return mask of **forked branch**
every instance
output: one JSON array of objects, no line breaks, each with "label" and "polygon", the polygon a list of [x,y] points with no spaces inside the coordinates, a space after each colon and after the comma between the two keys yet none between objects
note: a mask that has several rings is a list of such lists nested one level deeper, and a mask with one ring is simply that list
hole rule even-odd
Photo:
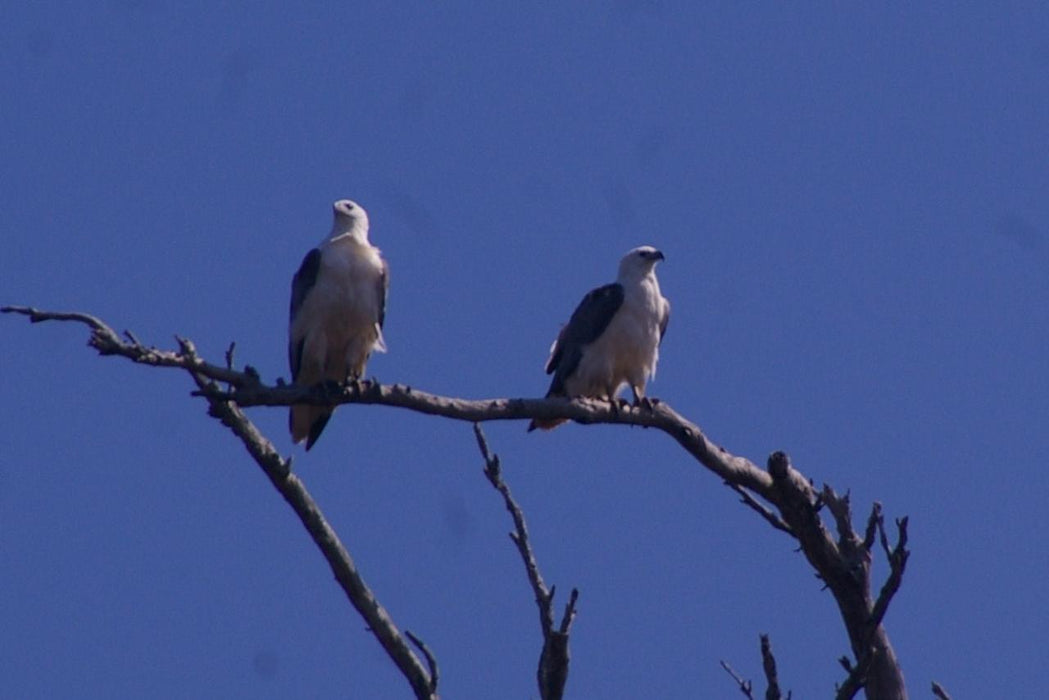
[{"label": "forked branch", "polygon": [[502,477],[501,464],[498,455],[491,452],[484,433],[479,423],[474,423],[475,436],[485,464],[484,473],[490,483],[503,496],[504,504],[511,516],[515,529],[510,535],[519,552],[536,599],[544,641],[537,670],[537,680],[541,699],[546,700],[559,700],[563,697],[569,666],[569,634],[578,597],[578,590],[573,588],[559,627],[554,627],[554,587],[548,588],[542,578],[530,541],[523,513]]},{"label": "forked branch", "polygon": [[291,459],[282,457],[270,441],[266,439],[235,402],[215,397],[217,380],[234,387],[258,381],[254,372],[238,372],[232,369],[232,344],[227,352],[227,368],[208,364],[201,359],[191,341],[178,337],[179,352],[164,351],[145,346],[130,332],[125,331],[123,339],[104,323],[87,314],[43,312],[21,307],[3,307],[0,312],[25,314],[34,322],[49,320],[74,321],[86,324],[92,332],[89,344],[103,355],[120,355],[138,363],[184,369],[189,373],[199,390],[208,399],[208,413],[230,429],[241,441],[251,456],[299,518],[330,566],[338,583],[381,645],[409,682],[417,699],[436,699],[437,662],[417,637],[411,636],[426,657],[429,670],[423,666],[358,571],[352,558],[300,479],[292,471]]},{"label": "forked branch", "polygon": [[[287,500],[291,503],[315,538],[326,533],[313,518],[317,506],[299,502],[306,491],[290,471],[290,462],[280,457],[243,415],[241,408],[259,406],[377,404],[475,423],[484,421],[563,418],[582,423],[628,424],[661,430],[680,444],[688,454],[721,479],[773,527],[796,537],[807,560],[834,596],[849,636],[855,663],[848,663],[849,675],[837,696],[850,698],[862,687],[870,700],[907,698],[903,677],[882,623],[890,601],[899,588],[907,559],[906,518],[897,521],[898,545],[889,548],[877,505],[861,539],[853,529],[848,495],[840,497],[828,486],[817,492],[810,480],[793,468],[786,454],[777,451],[770,456],[766,471],[716,445],[694,424],[660,401],[637,407],[614,405],[602,400],[504,398],[471,400],[435,395],[398,384],[384,385],[375,381],[351,382],[334,392],[327,388],[288,385],[279,379],[274,387],[266,385],[251,367],[240,373],[232,368],[232,348],[225,367],[204,362],[185,340],[177,353],[145,346],[128,332],[123,338],[102,321],[88,314],[50,312],[24,307],[3,307],[2,312],[26,315],[33,322],[53,320],[82,322],[91,329],[90,345],[104,355],[120,355],[138,363],[181,369],[190,373],[198,388],[192,393],[208,400],[210,411],[233,429]],[[409,668],[414,690],[430,692],[430,675],[398,633],[387,650]],[[874,539],[878,535],[890,564],[890,573],[876,602],[871,597],[870,562]],[[545,636],[559,644],[551,610],[543,611],[544,595],[553,596],[553,590],[537,596]],[[832,514],[838,537],[831,536],[820,515],[823,505]],[[567,628],[574,610],[574,596],[570,601],[562,625],[567,649]],[[533,589],[546,590],[536,568]],[[515,539],[520,549],[523,541],[519,534]]]},{"label": "forked branch", "polygon": [[[763,669],[767,683],[765,695],[765,700],[784,700],[780,689],[775,659],[773,654],[768,634],[760,634],[760,645]],[[733,678],[743,695],[751,700],[755,700],[753,692],[753,683],[749,680],[743,678],[726,662],[722,660],[719,665]],[[791,700],[792,695],[789,691],[785,700]]]}]

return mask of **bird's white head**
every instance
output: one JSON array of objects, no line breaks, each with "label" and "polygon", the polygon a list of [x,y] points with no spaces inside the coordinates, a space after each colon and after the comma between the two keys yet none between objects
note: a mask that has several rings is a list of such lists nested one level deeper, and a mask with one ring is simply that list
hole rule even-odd
[{"label": "bird's white head", "polygon": [[358,204],[346,198],[333,203],[333,212],[334,218],[332,230],[332,238],[348,234],[357,239],[362,243],[366,243],[368,239],[369,221],[366,211]]},{"label": "bird's white head", "polygon": [[656,264],[664,259],[664,254],[659,250],[651,246],[641,246],[631,250],[621,259],[619,267],[619,281],[638,279],[652,273]]}]

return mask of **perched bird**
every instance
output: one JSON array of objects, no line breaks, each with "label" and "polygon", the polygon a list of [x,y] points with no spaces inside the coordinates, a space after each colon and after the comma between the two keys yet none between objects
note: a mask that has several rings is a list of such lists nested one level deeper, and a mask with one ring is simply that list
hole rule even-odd
[{"label": "perched bird", "polygon": [[[665,259],[662,252],[650,246],[641,246],[628,252],[620,261],[617,282],[594,289],[585,296],[553,344],[545,372],[554,375],[546,397],[580,397],[601,398],[614,401],[623,384],[632,388],[636,405],[644,402],[646,381],[655,375],[659,355],[658,349],[669,320],[670,304],[661,294],[655,271],[656,264]],[[564,419],[537,420],[530,422],[528,430],[551,429],[562,423]]]},{"label": "perched bird", "polygon": [[[379,250],[368,241],[369,222],[367,214],[361,206],[349,200],[340,200],[333,203],[334,219],[331,231],[318,246],[308,252],[293,279],[290,308],[288,353],[292,382],[307,386],[325,382],[343,383],[361,378],[371,351],[386,352],[382,331],[389,280],[388,267]],[[332,415],[334,408],[299,404],[291,406],[289,424],[293,442],[298,443],[305,439],[307,451],[315,443]]]}]

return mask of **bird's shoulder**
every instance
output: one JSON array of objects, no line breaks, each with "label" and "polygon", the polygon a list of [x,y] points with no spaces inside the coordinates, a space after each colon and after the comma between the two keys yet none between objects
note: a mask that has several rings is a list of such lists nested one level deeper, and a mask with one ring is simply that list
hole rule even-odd
[{"label": "bird's shoulder", "polygon": [[617,282],[598,287],[587,293],[578,305],[559,336],[558,345],[571,343],[586,344],[592,342],[602,334],[617,311],[624,301],[624,287]]}]

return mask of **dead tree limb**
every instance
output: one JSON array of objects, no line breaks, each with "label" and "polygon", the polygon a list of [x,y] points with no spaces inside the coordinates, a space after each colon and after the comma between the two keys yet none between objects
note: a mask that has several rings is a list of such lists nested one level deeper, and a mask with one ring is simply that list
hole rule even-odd
[{"label": "dead tree limb", "polygon": [[[218,419],[241,439],[249,453],[295,512],[327,560],[338,582],[381,645],[410,684],[417,699],[437,699],[437,664],[429,649],[414,635],[408,636],[425,655],[429,670],[422,665],[384,608],[364,581],[348,552],[301,481],[291,470],[291,459],[282,457],[235,403],[209,398],[209,415]],[[191,367],[202,363],[191,341],[179,338],[180,353]],[[190,374],[199,388],[204,391],[214,386],[211,380],[189,369]]]},{"label": "dead tree limb", "polygon": [[[767,683],[766,700],[781,700],[782,696],[779,684],[775,659],[771,647],[769,635],[765,634],[760,634],[760,645],[763,667]],[[791,694],[789,691],[786,700],[790,700]]]},{"label": "dead tree limb", "polygon": [[[851,697],[862,688],[869,700],[905,700],[907,696],[903,675],[882,623],[888,605],[899,587],[909,552],[906,548],[906,518],[898,521],[899,539],[894,549],[882,544],[890,560],[890,574],[876,602],[872,600],[870,574],[872,533],[870,520],[863,540],[853,530],[848,496],[840,497],[827,485],[819,493],[808,479],[793,468],[786,453],[776,452],[769,457],[766,471],[744,458],[732,455],[708,439],[700,428],[660,401],[649,406],[623,407],[602,400],[506,398],[471,400],[435,395],[397,384],[385,386],[376,381],[352,382],[337,390],[283,384],[265,386],[256,371],[247,366],[243,372],[205,362],[198,357],[144,346],[130,335],[125,341],[107,325],[89,314],[49,312],[25,307],[3,307],[2,312],[26,315],[34,322],[48,320],[77,321],[91,328],[90,345],[104,355],[121,355],[137,363],[183,369],[199,381],[193,395],[205,397],[211,406],[227,406],[237,409],[255,406],[377,404],[475,423],[484,421],[563,418],[582,423],[630,424],[660,430],[678,442],[684,450],[743,497],[743,501],[775,527],[796,537],[806,558],[834,596],[846,628],[856,663],[848,663],[849,675],[837,696]],[[820,513],[823,504],[831,512],[838,535],[835,540],[824,525]]]},{"label": "dead tree limb", "polygon": [[[188,372],[200,391],[207,395],[209,414],[231,430],[242,442],[250,455],[299,518],[330,566],[338,583],[381,645],[410,684],[418,699],[436,699],[437,663],[424,645],[411,635],[426,656],[430,672],[421,664],[388,614],[363,579],[346,549],[301,480],[292,471],[292,460],[281,456],[272,444],[263,436],[235,402],[213,397],[219,380],[233,386],[250,380],[250,374],[208,364],[201,359],[191,341],[178,337],[179,352],[162,351],[142,345],[132,333],[125,331],[126,342],[107,325],[87,314],[42,312],[16,307],[3,307],[0,311],[27,314],[33,322],[48,320],[76,321],[87,325],[93,330],[89,344],[103,355],[119,355],[141,364],[181,368]],[[232,344],[227,352],[227,362],[232,365]]]},{"label": "dead tree limb", "polygon": [[[779,685],[775,659],[771,649],[771,645],[767,634],[760,634],[760,647],[762,659],[762,664],[767,683],[765,695],[765,700],[784,700]],[[750,700],[754,700],[752,681],[743,679],[728,663],[723,660],[719,664],[734,680],[743,694]],[[791,693],[788,692],[786,700],[791,700]]]},{"label": "dead tree limb", "polygon": [[513,497],[508,486],[502,478],[501,465],[498,455],[491,452],[480,424],[474,422],[474,431],[485,465],[484,473],[490,483],[501,495],[514,523],[515,530],[510,535],[519,552],[535,597],[544,641],[537,669],[537,679],[540,696],[543,700],[560,700],[563,696],[569,668],[569,635],[579,591],[573,587],[559,627],[554,626],[554,605],[555,587],[547,587],[539,570],[530,541],[523,513]]},{"label": "dead tree limb", "polygon": [[742,694],[750,700],[755,700],[753,694],[753,685],[751,681],[743,678],[725,661],[721,659],[720,665],[732,678],[736,683]]},{"label": "dead tree limb", "polygon": [[[870,584],[871,552],[853,529],[848,495],[840,497],[827,485],[819,493],[791,467],[789,458],[785,453],[775,452],[768,459],[768,469],[777,490],[775,501],[785,521],[798,536],[804,555],[834,596],[845,624],[856,663],[848,665],[849,676],[837,693],[838,698],[851,698],[863,687],[869,700],[904,700],[907,696],[902,673],[881,621],[874,622]],[[819,514],[821,505],[826,505],[834,520],[838,534],[836,541],[824,526]],[[900,560],[905,563],[906,557],[901,555]],[[888,606],[888,597],[883,605]]]}]

